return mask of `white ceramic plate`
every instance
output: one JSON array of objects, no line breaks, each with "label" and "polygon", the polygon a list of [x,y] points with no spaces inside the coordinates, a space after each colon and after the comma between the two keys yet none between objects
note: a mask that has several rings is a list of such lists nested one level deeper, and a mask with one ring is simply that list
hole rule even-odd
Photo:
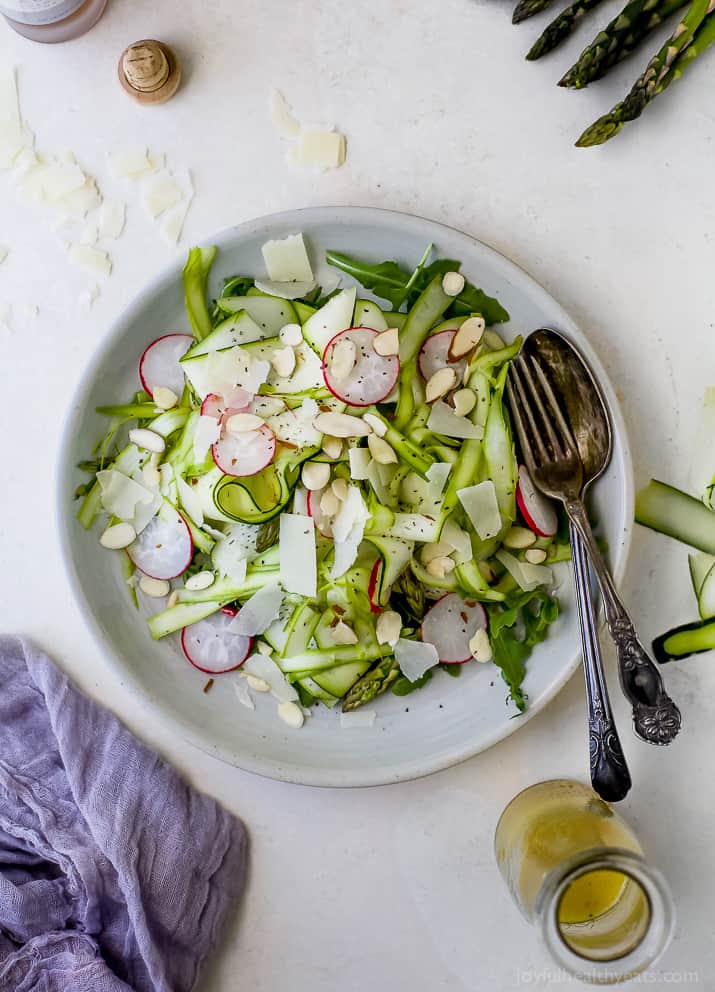
[{"label": "white ceramic plate", "polygon": [[[138,388],[137,361],[147,343],[163,333],[187,330],[179,262],[150,284],[115,323],[81,381],[70,412],[61,452],[58,499],[64,551],[71,581],[91,628],[124,682],[176,726],[176,732],[210,753],[245,769],[282,780],[320,786],[368,786],[410,779],[442,769],[477,753],[519,729],[559,691],[579,663],[579,640],[568,575],[559,590],[563,613],[549,637],[531,656],[525,687],[530,705],[526,714],[516,718],[498,671],[492,665],[467,665],[457,680],[440,671],[426,688],[401,699],[389,693],[376,700],[378,716],[373,729],[341,730],[338,710],[317,709],[300,732],[290,730],[278,719],[274,700],[260,696],[254,713],[241,706],[235,697],[232,674],[218,678],[210,694],[201,693],[205,678],[185,662],[175,637],[156,643],[130,603],[115,557],[99,548],[96,533],[87,533],[77,524],[72,493],[82,477],[74,466],[89,453],[106,428],[106,420],[94,412],[98,404],[124,401]],[[462,233],[419,218],[380,210],[347,207],[306,209],[259,219],[225,231],[213,240],[220,247],[209,288],[215,295],[224,277],[235,273],[262,274],[261,244],[302,230],[320,277],[335,276],[321,261],[326,249],[335,249],[376,261],[395,258],[410,269],[432,241],[439,256],[461,259],[466,276],[501,301],[511,314],[511,322],[498,328],[507,339],[545,325],[560,329],[580,347],[602,385],[613,419],[615,443],[613,462],[594,490],[594,500],[617,579],[624,569],[633,518],[631,464],[623,421],[613,389],[589,342],[562,309],[529,275],[492,249]]]}]

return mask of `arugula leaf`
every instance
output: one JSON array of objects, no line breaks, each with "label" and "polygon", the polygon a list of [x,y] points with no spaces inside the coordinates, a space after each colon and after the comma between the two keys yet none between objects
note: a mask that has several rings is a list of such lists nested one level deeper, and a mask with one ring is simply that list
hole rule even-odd
[{"label": "arugula leaf", "polygon": [[254,281],[253,277],[237,275],[226,279],[225,278],[221,294],[222,297],[235,296],[243,296],[247,295],[247,291],[254,286]]},{"label": "arugula leaf", "polygon": [[420,678],[412,682],[402,675],[392,684],[391,691],[398,696],[405,696],[422,687],[432,679],[432,671],[428,670]]},{"label": "arugula leaf", "polygon": [[[521,713],[526,709],[526,700],[521,687],[526,671],[526,661],[534,646],[546,638],[550,624],[557,619],[559,611],[558,601],[541,590],[522,593],[514,597],[506,608],[493,606],[490,610],[489,629],[494,662],[500,670],[503,678],[509,688],[509,695]],[[521,637],[517,629],[517,625],[522,628]]]},{"label": "arugula leaf", "polygon": [[346,255],[332,251],[328,251],[325,256],[328,263],[351,276],[365,288],[374,292],[376,296],[390,301],[396,310],[404,299],[405,288],[411,277],[394,261],[386,261],[376,265],[365,263]]}]

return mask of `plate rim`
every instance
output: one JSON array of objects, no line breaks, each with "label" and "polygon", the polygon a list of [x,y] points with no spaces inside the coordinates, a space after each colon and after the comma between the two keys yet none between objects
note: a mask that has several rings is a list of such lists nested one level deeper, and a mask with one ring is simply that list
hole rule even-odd
[{"label": "plate rim", "polygon": [[[271,779],[308,787],[349,788],[373,787],[417,779],[450,768],[486,750],[517,732],[558,695],[582,662],[578,651],[539,700],[516,720],[507,719],[503,725],[476,741],[468,737],[462,745],[430,760],[420,758],[413,764],[402,760],[397,768],[380,767],[358,771],[309,770],[299,765],[287,765],[249,753],[237,754],[211,743],[186,720],[149,693],[144,683],[125,666],[121,655],[105,637],[83,589],[72,550],[70,528],[78,525],[67,495],[73,484],[68,456],[75,422],[81,410],[80,398],[86,394],[103,361],[134,313],[162,288],[179,278],[184,264],[178,255],[155,275],[112,321],[76,383],[63,423],[57,453],[54,514],[66,576],[86,627],[121,684],[135,694],[139,709],[157,714],[194,746],[236,768]],[[558,314],[562,332],[570,339],[575,331],[580,339],[576,343],[604,390],[614,430],[623,454],[622,488],[625,522],[619,545],[619,557],[612,569],[616,584],[621,584],[627,566],[632,543],[635,489],[630,440],[616,391],[591,342],[566,310],[527,270],[496,248],[458,228],[415,214],[383,208],[351,205],[302,207],[264,215],[224,229],[211,237],[200,239],[200,243],[226,244],[271,223],[300,228],[304,218],[310,217],[312,223],[344,221],[348,225],[353,218],[380,226],[391,219],[403,226],[424,226],[463,237],[497,257],[504,273],[524,282]]]}]

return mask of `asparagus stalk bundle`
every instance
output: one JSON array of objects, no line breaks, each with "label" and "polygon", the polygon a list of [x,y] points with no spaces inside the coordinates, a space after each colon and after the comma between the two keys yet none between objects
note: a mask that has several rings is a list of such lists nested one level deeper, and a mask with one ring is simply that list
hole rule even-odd
[{"label": "asparagus stalk bundle", "polygon": [[617,134],[626,123],[638,118],[651,101],[684,72],[693,61],[715,41],[715,0],[693,0],[691,6],[671,36],[651,60],[646,69],[633,86],[626,98],[584,132],[576,143],[578,147],[588,147],[603,143]]},{"label": "asparagus stalk bundle", "polygon": [[512,23],[517,24],[547,8],[554,0],[519,0],[513,14]]},{"label": "asparagus stalk bundle", "polygon": [[583,16],[602,2],[602,0],[574,0],[574,2],[562,12],[548,25],[532,47],[526,57],[530,61],[534,61],[549,53],[561,43],[574,29]]}]

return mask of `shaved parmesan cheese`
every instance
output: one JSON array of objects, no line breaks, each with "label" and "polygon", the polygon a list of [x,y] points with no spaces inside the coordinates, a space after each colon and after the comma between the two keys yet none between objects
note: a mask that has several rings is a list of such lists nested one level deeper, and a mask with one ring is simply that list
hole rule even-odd
[{"label": "shaved parmesan cheese", "polygon": [[444,524],[441,534],[441,539],[450,545],[454,548],[454,557],[457,564],[462,564],[472,559],[473,555],[470,534],[462,528],[450,517]]},{"label": "shaved parmesan cheese", "polygon": [[76,243],[70,245],[69,252],[70,257],[73,263],[86,269],[98,275],[108,276],[111,274],[112,264],[111,260],[107,253],[99,249],[86,245]]},{"label": "shaved parmesan cheese", "polygon": [[535,565],[525,561],[521,561],[508,552],[502,549],[497,552],[495,556],[513,577],[523,591],[532,591],[541,586],[550,586],[553,581],[553,574],[549,566]]},{"label": "shaved parmesan cheese", "polygon": [[94,179],[86,178],[84,184],[63,197],[63,198],[54,205],[69,217],[82,218],[101,205],[102,199]]},{"label": "shaved parmesan cheese", "polygon": [[184,197],[182,187],[175,177],[167,170],[162,170],[149,181],[146,188],[144,198],[144,204],[151,217],[155,219],[169,209],[182,201]]},{"label": "shaved parmesan cheese", "polygon": [[154,165],[147,156],[146,148],[133,148],[110,153],[110,169],[114,178],[128,178],[133,179],[154,171]]},{"label": "shaved parmesan cheese", "polygon": [[170,463],[166,462],[161,465],[159,470],[160,474],[160,490],[163,496],[168,497],[176,485],[174,468]]},{"label": "shaved parmesan cheese", "polygon": [[291,138],[295,138],[299,136],[301,132],[301,124],[293,115],[290,106],[281,92],[277,90],[273,90],[271,94],[271,100],[270,109],[272,122],[275,128],[282,137]]},{"label": "shaved parmesan cheese", "polygon": [[334,131],[307,130],[302,131],[297,141],[289,150],[288,157],[290,164],[300,167],[314,167],[325,170],[342,166],[346,156],[346,143],[344,135]]},{"label": "shaved parmesan cheese", "polygon": [[358,709],[354,711],[341,712],[340,717],[340,723],[341,729],[352,729],[373,727],[377,715],[375,710]]},{"label": "shaved parmesan cheese", "polygon": [[293,502],[293,513],[304,516],[308,514],[307,496],[308,492],[303,486],[299,485],[294,491]]},{"label": "shaved parmesan cheese", "polygon": [[435,433],[455,438],[466,439],[479,439],[483,437],[484,431],[482,427],[473,423],[465,417],[458,416],[450,406],[442,400],[439,400],[432,405],[427,423],[428,428]]},{"label": "shaved parmesan cheese", "polygon": [[6,246],[0,245],[0,265],[8,258],[9,250]]},{"label": "shaved parmesan cheese", "polygon": [[149,150],[147,154],[147,160],[149,164],[151,172],[155,172],[164,168],[166,163],[166,154],[163,152],[154,152]]},{"label": "shaved parmesan cheese", "polygon": [[426,671],[434,667],[438,662],[439,658],[437,650],[433,644],[399,638],[394,647],[394,654],[403,674],[411,682],[415,682],[424,675]]},{"label": "shaved parmesan cheese", "polygon": [[278,584],[274,582],[266,585],[256,592],[241,608],[227,629],[232,632],[249,636],[254,636],[262,633],[278,616],[284,597],[283,592]]},{"label": "shaved parmesan cheese", "polygon": [[299,698],[297,692],[287,680],[274,661],[266,655],[257,653],[250,656],[241,668],[243,672],[264,680],[269,684],[272,695],[281,702],[295,702]]},{"label": "shaved parmesan cheese", "polygon": [[85,226],[80,234],[79,243],[84,246],[91,246],[96,244],[99,234],[97,225],[89,221]]},{"label": "shaved parmesan cheese", "polygon": [[240,543],[229,536],[220,535],[212,553],[212,561],[216,569],[222,577],[226,577],[239,586],[245,581],[247,570],[247,551]]},{"label": "shaved parmesan cheese", "polygon": [[250,393],[255,394],[268,377],[270,370],[270,363],[266,360],[254,358],[251,353],[238,346],[215,352],[182,363],[182,367],[195,390],[203,399],[211,392],[227,398],[237,386]]},{"label": "shaved parmesan cheese", "polygon": [[426,475],[430,484],[428,488],[429,497],[433,499],[441,495],[443,491],[448,477],[451,470],[451,464],[443,462],[435,462],[427,471]]},{"label": "shaved parmesan cheese", "polygon": [[355,525],[360,524],[364,525],[371,516],[368,511],[358,487],[351,485],[332,524],[333,539],[337,543],[345,541]]},{"label": "shaved parmesan cheese", "polygon": [[260,291],[269,295],[289,300],[301,299],[313,290],[316,284],[315,280],[309,281],[285,281],[265,280],[255,279],[255,287]]},{"label": "shaved parmesan cheese", "polygon": [[319,412],[320,408],[316,400],[309,397],[304,399],[302,404],[295,412],[299,419],[312,421]]},{"label": "shaved parmesan cheese", "polygon": [[350,448],[349,453],[350,475],[353,480],[357,481],[369,479],[369,469],[372,459],[369,449],[365,448]]},{"label": "shaved parmesan cheese", "polygon": [[255,710],[255,705],[250,693],[248,685],[245,679],[239,679],[234,682],[234,689],[238,700],[242,705],[251,710]]},{"label": "shaved parmesan cheese", "polygon": [[166,213],[162,219],[160,226],[160,231],[165,241],[171,245],[176,245],[179,241],[181,237],[184,225],[189,208],[191,202],[185,201],[183,203]]},{"label": "shaved parmesan cheese", "polygon": [[100,294],[100,290],[98,285],[94,284],[81,291],[78,298],[78,303],[81,308],[88,311]]},{"label": "shaved parmesan cheese", "polygon": [[138,503],[149,504],[153,502],[155,494],[149,489],[115,469],[108,469],[97,472],[97,480],[100,486],[102,507],[109,513],[124,521],[132,521]]},{"label": "shaved parmesan cheese", "polygon": [[102,204],[99,211],[98,234],[101,239],[117,239],[121,234],[125,225],[125,204],[119,201],[105,200]]},{"label": "shaved parmesan cheese", "polygon": [[268,275],[270,280],[281,282],[314,282],[313,274],[302,234],[298,233],[279,240],[272,240],[265,243],[262,247],[262,252]]},{"label": "shaved parmesan cheese", "polygon": [[386,532],[392,537],[431,543],[436,541],[437,521],[420,513],[396,513],[392,524]]},{"label": "shaved parmesan cheese", "polygon": [[199,497],[193,488],[187,484],[179,472],[175,472],[176,481],[178,489],[179,501],[182,507],[198,528],[202,527],[204,523],[204,517]]},{"label": "shaved parmesan cheese", "polygon": [[355,563],[364,532],[364,523],[358,522],[353,527],[344,541],[334,543],[334,559],[330,574],[331,579],[336,579],[343,575]]},{"label": "shaved parmesan cheese", "polygon": [[280,517],[280,535],[279,539],[280,557],[280,581],[286,591],[314,598],[317,592],[317,571],[314,521],[311,517],[297,514],[282,513]]},{"label": "shaved parmesan cheese", "polygon": [[25,174],[28,169],[37,164],[38,160],[36,155],[32,148],[26,147],[21,150],[15,158],[13,165],[16,177],[20,178]]},{"label": "shaved parmesan cheese", "polygon": [[148,525],[158,512],[163,502],[161,493],[157,491],[153,493],[153,498],[151,502],[147,503],[141,502],[136,505],[132,522],[136,534],[140,534]]},{"label": "shaved parmesan cheese", "polygon": [[193,439],[193,448],[194,456],[199,463],[204,459],[212,445],[220,438],[220,422],[213,417],[200,415],[198,419]]},{"label": "shaved parmesan cheese", "polygon": [[492,480],[486,480],[476,485],[458,490],[457,495],[462,505],[477,533],[482,540],[487,540],[496,536],[501,531],[502,523],[494,484]]}]

